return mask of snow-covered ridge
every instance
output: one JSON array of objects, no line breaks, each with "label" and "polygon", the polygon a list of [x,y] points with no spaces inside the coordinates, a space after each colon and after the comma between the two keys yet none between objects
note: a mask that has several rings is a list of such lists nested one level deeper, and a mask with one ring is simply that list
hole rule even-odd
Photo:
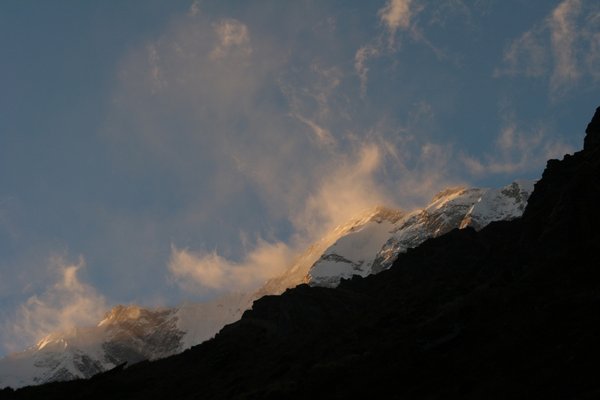
[{"label": "snow-covered ridge", "polygon": [[49,382],[91,377],[97,373],[109,370],[123,363],[131,364],[144,360],[152,360],[170,356],[211,338],[226,324],[236,321],[251,304],[250,295],[232,295],[206,303],[188,303],[176,308],[160,308],[152,309],[131,305],[127,306],[119,305],[110,310],[96,326],[75,329],[65,332],[53,333],[41,339],[37,344],[22,351],[0,359],[0,388],[8,386],[15,388]]},{"label": "snow-covered ridge", "polygon": [[441,235],[455,228],[471,227],[481,229],[492,221],[513,219],[522,215],[533,186],[533,182],[518,181],[499,189],[488,189],[457,187],[439,192],[426,207],[409,212],[382,207],[376,207],[337,227],[313,244],[291,262],[285,273],[268,281],[257,292],[246,294],[233,294],[205,303],[186,303],[178,307],[149,309],[133,305],[113,307],[96,326],[48,335],[30,348],[0,359],[0,388],[7,386],[17,387],[54,381],[88,377],[126,362],[130,364],[147,359],[156,359],[175,354],[211,338],[224,326],[239,319],[245,310],[251,307],[253,301],[265,295],[275,295],[303,283],[320,286],[335,286],[343,279],[358,275],[363,277],[389,268],[400,253],[418,245],[429,238]]},{"label": "snow-covered ridge", "polygon": [[435,195],[427,207],[407,213],[399,211],[389,210],[375,218],[367,218],[339,238],[334,244],[324,251],[320,259],[311,266],[305,280],[311,285],[332,287],[337,285],[341,279],[358,275],[363,277],[389,268],[400,253],[417,246],[429,238],[438,236],[457,228],[472,227],[477,230],[494,221],[514,219],[521,216],[525,208],[527,200],[533,189],[533,182],[517,181],[499,189],[489,189],[457,187],[444,190]]},{"label": "snow-covered ridge", "polygon": [[[400,220],[406,214],[401,211],[381,206],[377,206],[364,212],[357,217],[352,219],[347,222],[336,227],[310,246],[292,262],[290,267],[282,274],[267,281],[255,294],[255,298],[259,298],[265,295],[277,295],[283,293],[286,289],[291,288],[304,283],[314,283],[309,273],[311,269],[326,253],[327,249],[335,245],[337,241],[341,238],[363,229],[366,224],[372,223],[394,223]],[[372,249],[363,247],[363,252],[368,252]]]}]

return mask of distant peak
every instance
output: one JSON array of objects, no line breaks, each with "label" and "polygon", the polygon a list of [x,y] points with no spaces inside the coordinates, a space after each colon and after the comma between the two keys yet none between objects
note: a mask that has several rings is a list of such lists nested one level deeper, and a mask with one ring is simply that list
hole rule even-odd
[{"label": "distant peak", "polygon": [[118,321],[130,320],[134,320],[138,319],[142,313],[142,308],[136,305],[117,305],[104,315],[104,319],[97,325],[100,326]]},{"label": "distant peak", "polygon": [[393,209],[388,207],[379,205],[374,208],[369,219],[377,222],[381,222],[385,220],[394,223],[403,217],[405,213],[397,209]]},{"label": "distant peak", "polygon": [[435,202],[439,200],[450,196],[459,194],[466,190],[468,188],[465,186],[456,186],[452,187],[449,187],[439,192],[433,197],[432,202]]},{"label": "distant peak", "polygon": [[64,341],[58,334],[54,333],[52,333],[39,340],[36,346],[38,350],[40,350],[52,343],[59,341]]},{"label": "distant peak", "polygon": [[365,210],[356,217],[343,224],[336,227],[333,231],[338,235],[359,228],[370,222],[375,222],[380,223],[384,221],[388,221],[394,223],[401,219],[405,214],[403,211],[380,205],[378,205]]}]

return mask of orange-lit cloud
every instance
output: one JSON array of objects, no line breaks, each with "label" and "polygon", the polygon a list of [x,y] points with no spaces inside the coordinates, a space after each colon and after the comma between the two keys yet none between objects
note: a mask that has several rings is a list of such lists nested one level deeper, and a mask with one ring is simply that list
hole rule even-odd
[{"label": "orange-lit cloud", "polygon": [[54,271],[57,281],[46,289],[42,294],[29,297],[18,309],[12,318],[4,322],[2,328],[5,348],[15,351],[22,349],[24,345],[29,345],[54,332],[64,332],[77,327],[88,326],[96,324],[107,309],[106,299],[92,287],[79,280],[78,273],[86,265],[82,257],[75,263],[70,263],[59,257],[54,257],[50,262],[50,266]]},{"label": "orange-lit cloud", "polygon": [[214,25],[214,30],[217,36],[217,44],[211,52],[210,57],[214,59],[219,59],[227,56],[230,51],[238,51],[243,53],[250,54],[252,50],[250,46],[250,39],[248,29],[246,25],[234,19],[224,19]]},{"label": "orange-lit cloud", "polygon": [[389,0],[386,4],[378,13],[382,23],[385,25],[388,30],[391,37],[393,37],[398,29],[408,29],[411,22],[412,11],[411,6],[412,0]]},{"label": "orange-lit cloud", "polygon": [[201,252],[178,248],[173,246],[168,268],[174,282],[186,291],[195,293],[207,290],[234,292],[241,290],[252,290],[271,277],[283,272],[293,254],[289,247],[282,242],[270,243],[260,240],[254,249],[248,252],[244,259],[238,262],[231,261],[219,255],[216,251],[208,252]]},{"label": "orange-lit cloud", "polygon": [[554,91],[559,90],[566,85],[569,85],[578,80],[580,73],[574,46],[579,34],[576,24],[576,20],[581,10],[581,0],[565,0],[556,7],[552,13],[549,24],[550,26],[552,47],[555,60],[555,67],[551,80],[551,86]]},{"label": "orange-lit cloud", "polygon": [[547,79],[551,95],[556,98],[572,90],[584,76],[590,76],[597,80],[600,61],[598,46],[598,38],[600,34],[600,10],[591,1],[573,0],[563,0],[551,12],[547,17],[510,43],[504,53],[503,60],[503,66],[494,70],[494,77],[511,76],[522,76]]}]

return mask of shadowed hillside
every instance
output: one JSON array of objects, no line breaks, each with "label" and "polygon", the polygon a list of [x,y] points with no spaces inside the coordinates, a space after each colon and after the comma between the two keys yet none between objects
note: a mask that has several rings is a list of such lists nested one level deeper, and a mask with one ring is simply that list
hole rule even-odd
[{"label": "shadowed hillside", "polygon": [[154,362],[143,362],[126,369],[114,370],[85,381],[66,382],[2,392],[2,398],[28,399],[159,398],[379,398],[390,392],[401,398],[556,398],[591,399],[600,397],[600,383],[596,365],[600,355],[600,257],[598,252],[600,213],[600,107],[587,127],[584,150],[560,160],[550,160],[541,180],[537,184],[522,218],[509,222],[496,222],[476,233],[473,229],[454,230],[398,257],[391,269],[366,278],[343,281],[337,289],[302,286],[287,291],[281,296],[263,296],[239,321],[224,328],[216,338],[176,356]]}]

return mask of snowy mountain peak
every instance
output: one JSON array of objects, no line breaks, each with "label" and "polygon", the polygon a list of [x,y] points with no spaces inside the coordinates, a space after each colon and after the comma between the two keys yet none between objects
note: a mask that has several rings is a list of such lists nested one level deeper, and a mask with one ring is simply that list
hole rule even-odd
[{"label": "snowy mountain peak", "polygon": [[532,193],[534,182],[526,181],[516,181],[500,189],[486,189],[482,195],[463,218],[459,228],[470,226],[477,230],[482,228],[493,221],[513,219],[522,215],[526,206],[529,195]]},{"label": "snowy mountain peak", "polygon": [[517,218],[523,213],[528,198],[533,189],[533,182],[518,181],[498,189],[455,187],[446,189],[436,194],[429,205],[406,214],[398,210],[382,209],[387,218],[381,219],[371,218],[340,236],[309,269],[306,280],[312,285],[333,287],[337,285],[341,279],[350,278],[354,275],[365,276],[389,268],[399,253],[418,245],[427,239],[441,235],[453,229],[470,226],[478,230],[493,221]]},{"label": "snowy mountain peak", "polygon": [[439,201],[448,201],[457,196],[461,195],[464,191],[468,189],[466,186],[457,186],[453,187],[446,188],[435,194],[430,202],[433,204]]},{"label": "snowy mountain peak", "polygon": [[406,214],[400,210],[394,209],[388,207],[382,206],[378,206],[374,208],[374,209],[369,219],[369,221],[380,223],[387,221],[393,223],[395,223],[403,217]]},{"label": "snowy mountain peak", "polygon": [[139,319],[143,311],[147,312],[149,310],[144,310],[140,307],[135,305],[117,305],[104,315],[104,319],[98,323],[98,327],[102,326],[114,324],[125,321],[130,320],[135,320]]},{"label": "snowy mountain peak", "polygon": [[240,294],[224,297],[208,303],[187,303],[177,308],[145,308],[135,305],[119,305],[112,308],[96,326],[75,328],[64,332],[50,334],[39,340],[37,344],[21,352],[11,354],[0,359],[0,389],[6,386],[15,388],[35,384],[79,378],[86,378],[115,367],[125,362],[130,365],[143,360],[152,360],[173,355],[213,337],[222,327],[239,319],[244,311],[251,306],[254,297],[246,294]]},{"label": "snowy mountain peak", "polygon": [[336,286],[341,279],[349,278],[354,275],[365,276],[388,268],[399,253],[418,245],[428,238],[441,235],[455,228],[464,228],[468,226],[479,229],[493,221],[519,217],[524,210],[529,195],[533,189],[533,182],[517,181],[499,189],[471,188],[460,186],[448,188],[438,192],[427,206],[408,213],[401,210],[380,206],[369,209],[344,224],[338,226],[309,247],[292,264],[285,273],[268,281],[256,294],[256,298],[271,294],[279,294],[287,289],[303,283],[320,286]]},{"label": "snowy mountain peak", "polygon": [[43,338],[37,343],[35,347],[37,350],[41,350],[45,348],[49,349],[49,348],[53,347],[53,350],[57,350],[66,349],[68,345],[67,339],[58,334],[54,333],[49,335],[48,335]]},{"label": "snowy mountain peak", "polygon": [[[383,206],[377,206],[368,209],[363,212],[357,217],[351,219],[347,222],[336,227],[317,241],[313,243],[301,254],[292,262],[290,267],[281,275],[267,281],[254,295],[255,298],[259,298],[265,295],[275,295],[283,293],[286,289],[291,288],[304,283],[311,283],[312,279],[309,273],[311,267],[323,257],[327,257],[326,250],[332,246],[341,238],[363,230],[365,226],[370,224],[387,226],[395,223],[406,215],[403,211]],[[371,245],[364,243],[359,246],[357,251],[370,251],[370,249],[365,249]]]}]

